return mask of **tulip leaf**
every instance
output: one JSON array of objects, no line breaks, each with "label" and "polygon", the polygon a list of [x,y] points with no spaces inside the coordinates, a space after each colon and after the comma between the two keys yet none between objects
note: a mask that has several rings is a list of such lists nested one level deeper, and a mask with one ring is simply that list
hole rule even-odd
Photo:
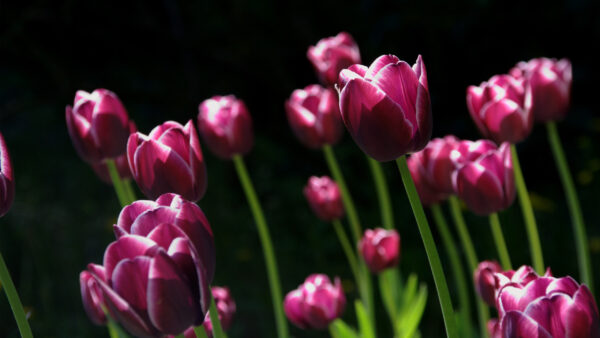
[{"label": "tulip leaf", "polygon": [[412,301],[415,296],[417,290],[418,282],[418,278],[416,274],[412,273],[409,276],[405,286],[401,295],[401,302],[400,311],[408,306],[412,305]]},{"label": "tulip leaf", "polygon": [[399,298],[401,291],[398,284],[399,280],[399,277],[396,269],[388,269],[379,274],[379,287],[381,295],[381,298],[388,314],[393,322],[397,316],[397,312],[400,305]]},{"label": "tulip leaf", "polygon": [[358,321],[360,332],[360,338],[375,338],[375,334],[374,329],[367,313],[362,303],[358,299],[355,302],[356,313]]},{"label": "tulip leaf", "polygon": [[414,337],[426,306],[428,292],[425,284],[421,284],[419,291],[412,301],[409,306],[403,308],[398,317],[396,323],[397,330],[400,334],[400,338],[410,338]]},{"label": "tulip leaf", "polygon": [[333,323],[330,324],[329,328],[332,338],[359,338],[359,336],[355,329],[351,327],[342,320],[337,318]]}]

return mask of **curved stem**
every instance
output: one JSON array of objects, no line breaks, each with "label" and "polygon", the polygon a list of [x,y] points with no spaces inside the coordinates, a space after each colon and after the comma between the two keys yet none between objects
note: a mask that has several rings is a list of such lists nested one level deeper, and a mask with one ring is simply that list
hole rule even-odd
[{"label": "curved stem", "polygon": [[393,211],[391,206],[390,197],[384,173],[381,165],[379,162],[368,156],[367,158],[373,177],[378,196],[379,203],[381,216],[383,225],[386,229],[393,229],[394,227]]},{"label": "curved stem", "polygon": [[581,208],[576,191],[572,176],[569,169],[567,160],[563,150],[555,122],[546,123],[548,138],[566,195],[572,221],[576,244],[576,248],[578,257],[580,274],[582,282],[586,284],[593,293],[593,279],[590,255],[585,225]]},{"label": "curved stem", "polygon": [[[474,248],[473,242],[469,233],[461,211],[459,202],[456,196],[449,196],[449,202],[453,219],[459,235],[467,260],[469,267],[469,272],[468,276],[472,277],[473,273],[476,269],[479,261]],[[482,299],[476,295],[476,299],[481,337],[488,337],[487,326],[487,322],[489,319],[489,309]]]},{"label": "curved stem", "polygon": [[455,316],[446,280],[437,249],[426,217],[415,186],[408,168],[405,156],[401,156],[396,161],[398,167],[419,229],[425,248],[432,272],[440,303],[446,331],[448,337],[458,337],[458,332],[456,326]]},{"label": "curved stem", "polygon": [[361,284],[360,274],[358,268],[358,261],[348,238],[342,227],[341,221],[337,220],[333,220],[332,223],[346,256],[352,272],[358,287],[361,288]]},{"label": "curved stem", "polygon": [[461,311],[465,313],[466,324],[468,328],[472,328],[471,315],[471,308],[469,300],[469,291],[465,277],[465,273],[453,238],[443,214],[442,210],[438,204],[435,204],[430,207],[436,224],[444,245],[452,267],[454,277],[458,290],[459,307]]},{"label": "curved stem", "polygon": [[219,319],[218,312],[214,298],[211,294],[211,299],[209,313],[210,320],[212,325],[212,329],[213,337],[216,338],[226,338],[226,335],[223,330]]},{"label": "curved stem", "polygon": [[516,187],[524,219],[529,241],[533,266],[536,271],[540,275],[544,273],[544,267],[542,250],[534,214],[530,199],[521,169],[515,145],[511,144],[511,151],[514,169]]},{"label": "curved stem", "polygon": [[0,281],[6,294],[20,333],[22,338],[31,338],[33,335],[25,314],[23,307],[9,272],[3,257],[0,252]]},{"label": "curved stem", "polygon": [[278,334],[279,338],[285,338],[289,337],[289,332],[286,319],[283,310],[283,305],[282,294],[276,260],[272,243],[267,224],[261,207],[252,183],[249,176],[242,158],[240,155],[234,155],[233,159],[239,178],[244,190],[254,218],[262,245],[269,281]]},{"label": "curved stem", "polygon": [[498,253],[500,261],[504,270],[512,270],[512,266],[508,250],[505,242],[500,223],[497,213],[493,213],[489,215],[489,220],[492,232]]},{"label": "curved stem", "polygon": [[109,172],[110,177],[113,183],[113,186],[116,192],[119,201],[121,206],[123,207],[129,204],[130,200],[123,181],[120,177],[114,159],[107,159],[105,162]]}]

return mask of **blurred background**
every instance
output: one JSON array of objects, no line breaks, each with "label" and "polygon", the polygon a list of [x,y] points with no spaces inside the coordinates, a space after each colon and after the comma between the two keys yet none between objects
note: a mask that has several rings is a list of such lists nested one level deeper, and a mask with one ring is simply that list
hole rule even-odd
[{"label": "blurred background", "polygon": [[[31,326],[39,337],[107,337],[105,328],[94,326],[84,313],[80,298],[78,274],[90,262],[101,263],[105,246],[114,239],[111,228],[121,208],[112,187],[102,183],[75,152],[66,129],[64,108],[72,103],[76,89],[109,88],[120,97],[141,132],[147,133],[156,125],[170,119],[183,123],[196,117],[199,102],[215,94],[233,94],[245,100],[254,120],[256,146],[245,159],[264,207],[276,249],[284,293],[298,286],[309,273],[318,272],[343,278],[349,300],[356,297],[349,269],[333,229],[311,213],[301,191],[310,175],[329,174],[321,152],[305,149],[291,134],[282,105],[294,89],[318,82],[305,53],[309,45],[343,30],[355,36],[365,65],[381,54],[392,53],[411,63],[422,53],[427,68],[434,115],[434,138],[451,133],[461,138],[474,139],[480,137],[465,107],[465,88],[507,71],[518,61],[543,56],[571,59],[574,76],[571,112],[559,128],[577,187],[588,229],[596,280],[600,283],[600,210],[597,197],[600,190],[600,118],[598,114],[598,54],[592,49],[600,40],[600,3],[592,0],[548,1],[537,3],[480,0],[436,1],[286,1],[268,0],[239,1],[113,1],[89,2],[40,0],[24,2],[0,1],[0,127],[10,150],[16,175],[16,199],[12,210],[0,220],[0,247],[25,305],[31,313]],[[230,337],[275,337],[275,327],[262,253],[253,220],[231,162],[220,161],[204,148],[209,178],[208,192],[199,203],[212,224],[217,246],[216,285],[229,285],[238,307]],[[536,213],[546,262],[556,275],[579,278],[571,224],[563,193],[543,128],[537,128],[519,147],[521,161]],[[421,331],[423,337],[442,337],[443,321],[424,250],[395,165],[384,165],[391,190],[396,224],[402,238],[401,268],[405,276],[414,271],[429,285],[429,299]],[[365,228],[380,225],[376,194],[366,160],[348,135],[334,148]],[[530,264],[528,246],[518,203],[500,215],[514,265]],[[492,258],[496,255],[486,219],[464,212],[480,258]],[[18,332],[4,294],[0,298],[0,337],[18,337]],[[378,299],[379,337],[391,336],[382,304]],[[325,333],[292,329],[295,337],[325,337]],[[353,311],[350,305],[343,319],[355,325]],[[449,265],[439,244],[446,271]]]}]

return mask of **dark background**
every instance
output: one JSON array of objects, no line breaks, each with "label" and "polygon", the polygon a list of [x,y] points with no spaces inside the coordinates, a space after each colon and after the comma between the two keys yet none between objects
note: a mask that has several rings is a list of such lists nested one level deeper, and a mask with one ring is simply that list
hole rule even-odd
[{"label": "dark background", "polygon": [[[548,1],[527,4],[484,0],[397,2],[375,1],[151,1],[89,2],[40,0],[28,2],[0,1],[0,128],[10,149],[16,176],[16,199],[12,210],[0,220],[0,246],[24,303],[32,313],[31,325],[38,337],[106,337],[106,329],[94,326],[86,317],[80,302],[78,274],[90,262],[100,263],[105,246],[114,239],[111,229],[120,209],[113,188],[100,182],[74,151],[65,127],[64,109],[78,89],[89,91],[103,86],[117,93],[142,132],[147,133],[156,125],[170,119],[184,123],[196,116],[198,103],[212,95],[232,93],[245,100],[254,120],[256,144],[246,161],[267,215],[277,255],[284,293],[296,287],[309,274],[317,271],[344,278],[349,301],[354,300],[350,273],[333,229],[312,215],[300,191],[310,175],[328,174],[321,152],[306,149],[291,135],[282,104],[293,90],[318,81],[305,55],[308,46],[343,30],[350,32],[359,44],[364,64],[387,52],[411,63],[422,53],[428,71],[436,138],[449,133],[472,139],[480,137],[465,108],[465,89],[496,74],[506,72],[518,61],[540,56],[567,57],[573,62],[574,80],[571,112],[559,128],[582,203],[593,253],[594,271],[600,271],[600,210],[597,195],[600,190],[598,94],[598,55],[591,51],[600,39],[600,9],[596,0]],[[221,161],[204,149],[209,175],[208,193],[199,203],[210,220],[216,237],[218,261],[215,285],[229,285],[239,307],[231,337],[274,337],[275,328],[261,249],[253,221],[231,163]],[[532,195],[547,265],[558,275],[579,276],[568,210],[542,125],[519,147],[525,178]],[[403,241],[401,269],[405,275],[414,271],[429,285],[429,302],[421,328],[424,337],[442,337],[443,327],[437,298],[422,244],[395,166],[385,165],[394,206],[396,224]],[[365,158],[347,135],[335,149],[365,227],[376,227],[380,221],[374,187]],[[531,262],[519,207],[516,202],[501,218],[514,266]],[[465,213],[480,258],[494,258],[495,252],[486,219]],[[18,333],[5,296],[0,296],[0,337],[16,337]],[[390,335],[387,320],[380,303],[379,332],[382,337]],[[294,336],[325,336],[318,333],[292,328]],[[356,325],[350,305],[343,319]],[[446,272],[450,272],[443,251],[439,245]],[[454,286],[451,274],[447,274],[451,290]]]}]

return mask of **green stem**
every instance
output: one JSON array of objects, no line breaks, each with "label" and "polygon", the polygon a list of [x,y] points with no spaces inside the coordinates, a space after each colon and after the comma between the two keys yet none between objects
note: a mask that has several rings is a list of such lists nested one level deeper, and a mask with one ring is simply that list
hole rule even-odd
[{"label": "green stem", "polygon": [[362,284],[358,267],[358,261],[355,254],[354,255],[354,250],[346,234],[343,229],[340,220],[333,220],[332,223],[346,256],[357,285],[360,290]]},{"label": "green stem", "polygon": [[544,267],[542,250],[534,214],[529,195],[523,176],[518,157],[515,145],[511,143],[511,151],[514,169],[516,187],[520,202],[529,241],[533,266],[536,271],[540,275],[544,273]]},{"label": "green stem", "polygon": [[197,326],[193,328],[193,329],[197,338],[208,338],[208,336],[206,332],[204,327],[202,326]]},{"label": "green stem", "polygon": [[429,225],[409,170],[407,165],[406,156],[404,155],[396,160],[414,215],[423,241],[432,272],[440,303],[445,326],[448,338],[458,337],[454,312],[446,280],[439,256]]},{"label": "green stem", "polygon": [[211,299],[209,313],[210,320],[212,325],[212,329],[213,337],[216,338],[226,338],[226,335],[223,330],[220,321],[218,314],[218,310],[215,301],[211,294]]},{"label": "green stem", "polygon": [[130,200],[125,187],[123,181],[120,177],[114,159],[107,159],[105,162],[107,166],[113,185],[122,208],[130,203]]},{"label": "green stem", "polygon": [[127,195],[130,202],[131,203],[135,201],[136,201],[136,196],[133,188],[130,179],[123,179],[125,191]]},{"label": "green stem", "polygon": [[286,319],[284,314],[283,307],[282,293],[280,283],[276,260],[273,247],[268,228],[262,209],[242,158],[240,155],[234,155],[233,159],[240,181],[242,185],[252,212],[257,228],[261,242],[265,259],[276,321],[278,334],[279,338],[285,338],[289,337],[289,333]]},{"label": "green stem", "polygon": [[23,307],[13,282],[3,257],[0,252],[0,281],[6,294],[20,333],[22,338],[28,338],[33,337],[33,335],[25,314]]},{"label": "green stem", "polygon": [[563,149],[555,122],[546,123],[548,138],[565,192],[571,216],[575,238],[581,279],[593,292],[593,277],[588,243],[585,225],[581,208],[574,184]]},{"label": "green stem", "polygon": [[451,264],[455,281],[458,288],[459,309],[464,313],[465,313],[466,325],[470,330],[472,326],[471,317],[471,308],[469,300],[469,289],[465,277],[465,273],[453,238],[443,214],[442,210],[438,204],[431,205],[432,214],[437,226]]},{"label": "green stem", "polygon": [[388,229],[393,229],[394,227],[393,211],[391,205],[389,192],[385,177],[381,164],[377,161],[368,156],[367,158],[373,177],[378,196],[379,203],[383,226]]},{"label": "green stem", "polygon": [[109,333],[110,338],[119,338],[119,332],[117,328],[115,323],[111,320],[108,320],[107,322],[107,326]]},{"label": "green stem", "polygon": [[[472,275],[476,269],[479,261],[474,248],[473,242],[467,228],[461,211],[459,202],[456,196],[450,196],[449,200],[452,216],[460,238],[467,260],[469,267],[469,275],[472,279]],[[476,299],[481,337],[488,337],[487,322],[489,319],[489,309],[482,299],[476,295]]]},{"label": "green stem", "polygon": [[185,338],[185,337],[184,333],[182,333],[180,334],[175,336],[175,338]]},{"label": "green stem", "polygon": [[492,232],[498,253],[502,266],[504,270],[512,270],[512,266],[508,250],[505,242],[500,223],[497,213],[493,213],[489,215],[489,220]]}]

